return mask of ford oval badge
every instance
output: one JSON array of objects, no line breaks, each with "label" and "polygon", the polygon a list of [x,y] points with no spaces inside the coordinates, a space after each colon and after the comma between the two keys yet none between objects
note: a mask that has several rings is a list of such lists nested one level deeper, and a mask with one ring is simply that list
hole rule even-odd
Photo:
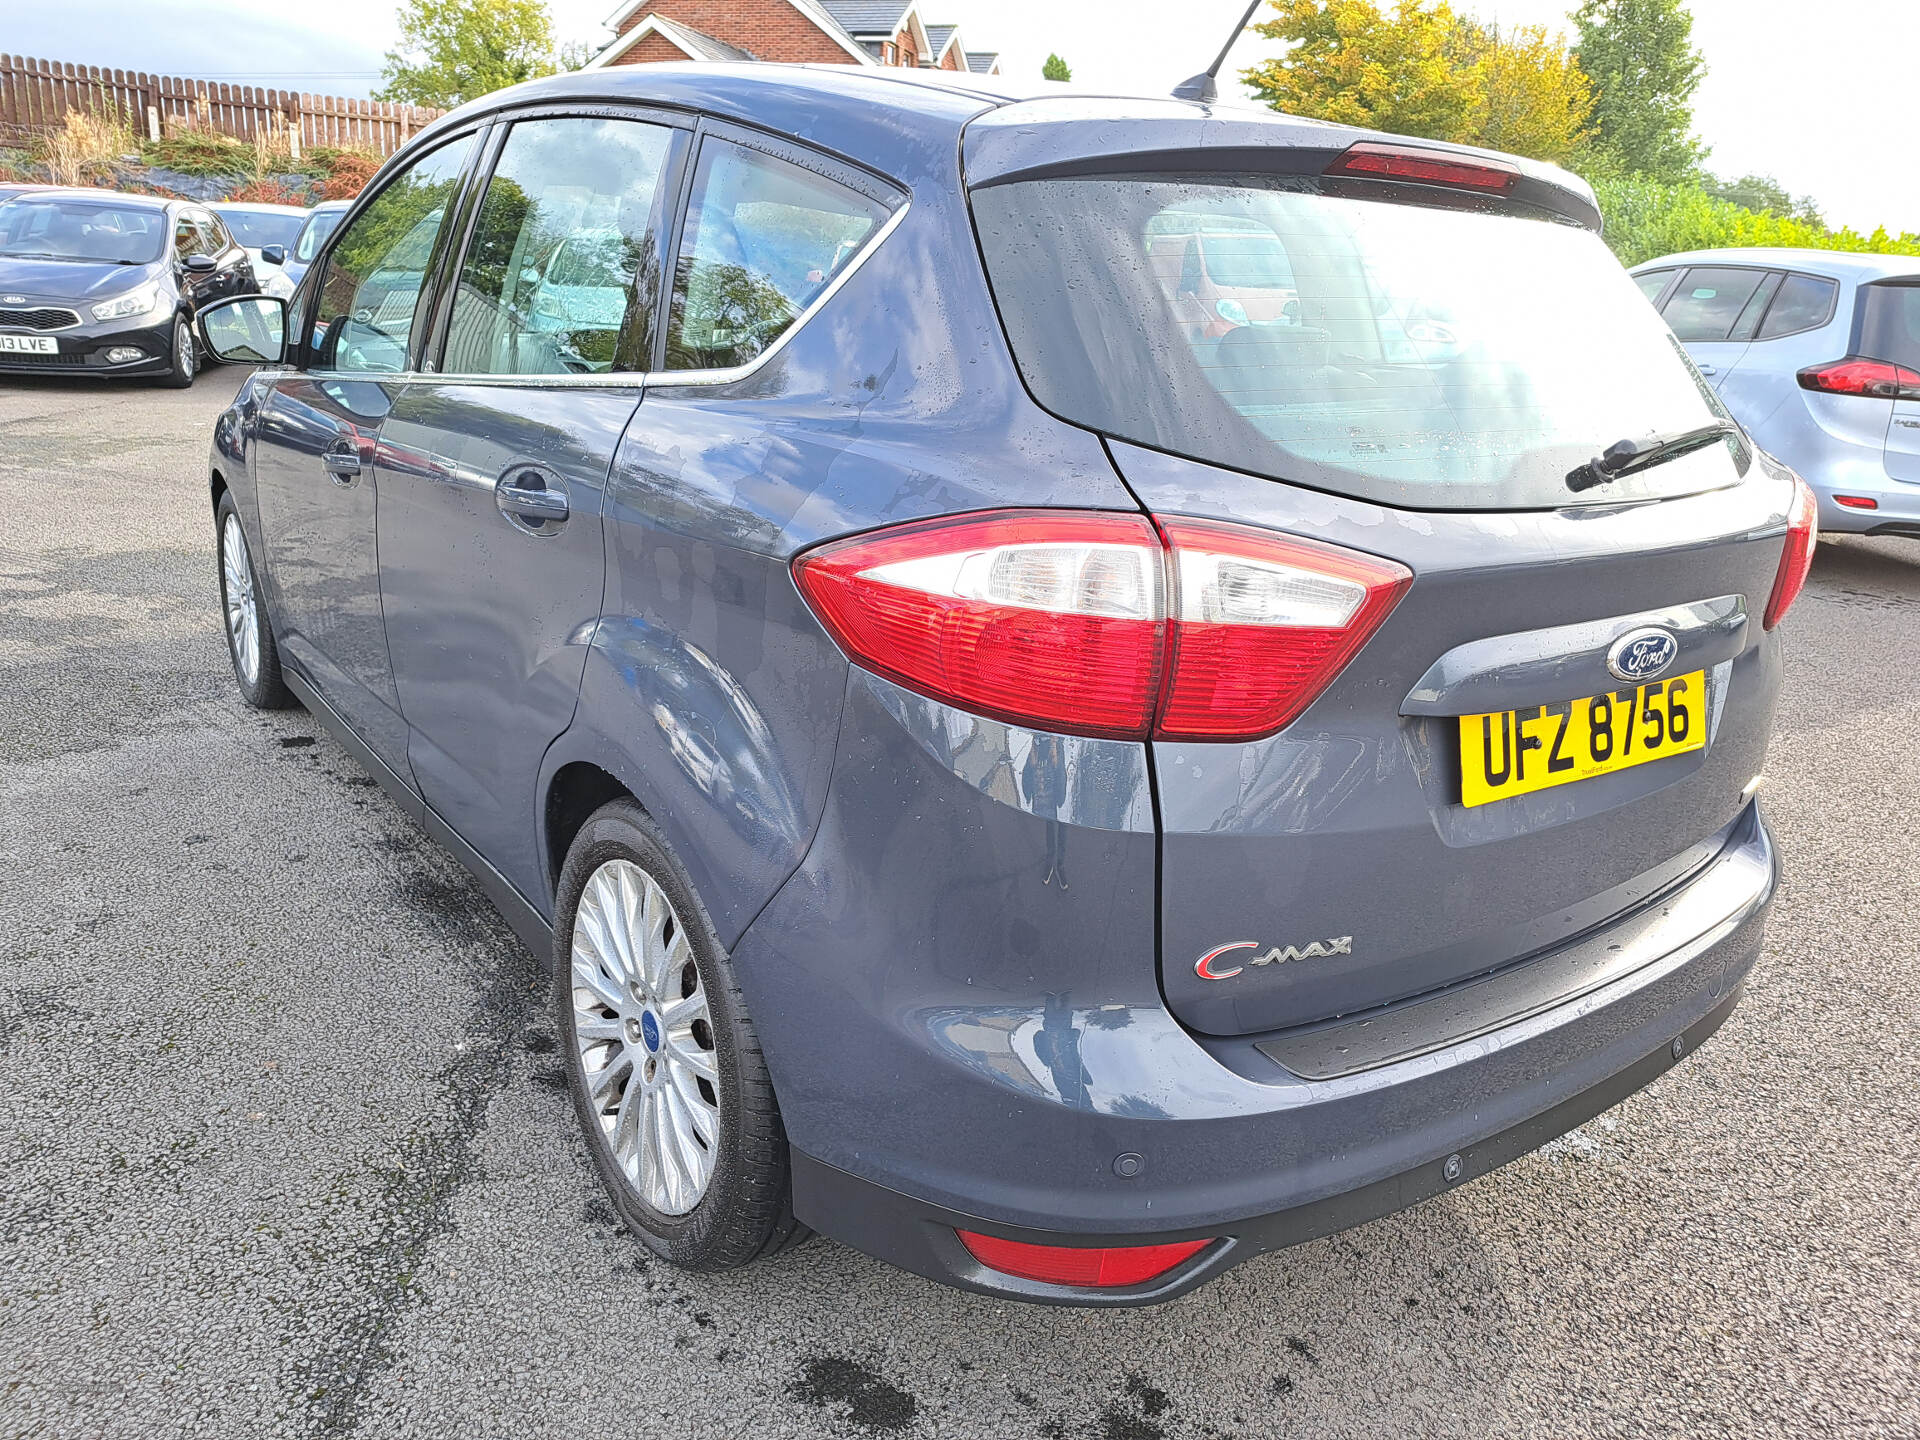
[{"label": "ford oval badge", "polygon": [[1633,631],[1619,638],[1608,651],[1607,666],[1612,674],[1622,680],[1636,682],[1648,680],[1660,674],[1670,666],[1678,652],[1678,642],[1674,635],[1665,629],[1649,627]]}]

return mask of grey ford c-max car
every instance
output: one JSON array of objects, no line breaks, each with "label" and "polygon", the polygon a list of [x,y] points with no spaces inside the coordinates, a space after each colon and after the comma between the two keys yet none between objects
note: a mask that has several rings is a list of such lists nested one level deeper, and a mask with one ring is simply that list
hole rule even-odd
[{"label": "grey ford c-max car", "polygon": [[[533,82],[450,113],[393,160],[343,221],[290,303],[243,299],[204,319],[216,352],[264,362],[216,425],[210,486],[235,674],[252,704],[305,703],[484,884],[527,943],[554,956],[554,1010],[591,1159],[634,1232],[677,1264],[724,1269],[819,1230],[922,1275],[1000,1296],[1112,1306],[1168,1298],[1254,1255],[1414,1203],[1501,1164],[1646,1085],[1723,1022],[1758,951],[1777,861],[1755,798],[1781,673],[1778,624],[1804,580],[1815,529],[1806,487],[1750,446],[1600,241],[1591,194],[1555,168],[1260,113],[1163,100],[1008,97],[971,84],[797,68],[658,65]],[[1188,293],[1200,236],[1239,263],[1231,295]]]}]

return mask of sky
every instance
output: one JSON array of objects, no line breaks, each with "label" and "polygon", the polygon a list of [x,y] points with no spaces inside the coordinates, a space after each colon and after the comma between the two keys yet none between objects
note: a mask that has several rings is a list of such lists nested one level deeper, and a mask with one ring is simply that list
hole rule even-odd
[{"label": "sky", "polygon": [[[1695,99],[1695,132],[1710,147],[1709,168],[1728,177],[1754,172],[1775,175],[1793,194],[1811,194],[1832,223],[1920,232],[1920,167],[1900,162],[1920,46],[1920,0],[1851,0],[1831,17],[1802,0],[1692,0],[1695,44],[1706,56],[1710,71]],[[378,82],[381,59],[396,34],[393,0],[335,0],[264,4],[257,0],[86,0],[82,5],[0,0],[0,43],[14,54],[318,92],[365,96]],[[1034,79],[1050,50],[1066,58],[1079,85],[1158,94],[1209,63],[1246,0],[923,0],[930,21],[958,23],[969,48],[1000,51],[1005,74]],[[1455,0],[1457,8],[1510,25],[1536,24],[1571,32],[1565,14],[1575,0]],[[612,0],[550,0],[559,38],[599,42]],[[1250,34],[1236,44],[1223,74],[1229,76],[1279,48]]]}]

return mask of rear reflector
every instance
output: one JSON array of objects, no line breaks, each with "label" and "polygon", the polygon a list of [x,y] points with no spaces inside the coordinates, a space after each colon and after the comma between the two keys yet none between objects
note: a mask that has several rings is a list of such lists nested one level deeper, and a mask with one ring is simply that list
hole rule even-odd
[{"label": "rear reflector", "polygon": [[1797,381],[1802,388],[1812,391],[1872,398],[1903,399],[1920,399],[1920,374],[1892,363],[1858,357],[1847,357],[1840,360],[1806,368],[1797,372]]},{"label": "rear reflector", "polygon": [[1133,1247],[1084,1248],[1031,1244],[960,1230],[956,1232],[970,1253],[986,1267],[1010,1276],[1077,1288],[1109,1288],[1139,1284],[1160,1277],[1212,1243],[1207,1239]]},{"label": "rear reflector", "polygon": [[1848,508],[1863,510],[1874,510],[1878,508],[1877,500],[1871,497],[1835,494],[1832,498],[1838,505]]},{"label": "rear reflector", "polygon": [[1521,178],[1517,166],[1490,158],[1457,156],[1448,152],[1367,142],[1356,143],[1334,160],[1325,173],[1332,175],[1342,174],[1450,186],[1485,192],[1505,193]]},{"label": "rear reflector", "polygon": [[1801,591],[1809,572],[1817,539],[1817,503],[1809,486],[1796,475],[1785,545],[1773,589],[1764,615],[1763,628],[1770,631],[1783,619]]},{"label": "rear reflector", "polygon": [[1274,733],[1305,711],[1370,637],[1411,583],[1411,571],[1390,561],[1267,531],[1218,522],[1170,519],[1157,528],[1144,516],[1101,512],[1002,510],[913,523],[821,547],[795,559],[795,583],[825,627],[852,660],[905,686],[972,712],[1045,730],[1107,737],[1248,740]]}]

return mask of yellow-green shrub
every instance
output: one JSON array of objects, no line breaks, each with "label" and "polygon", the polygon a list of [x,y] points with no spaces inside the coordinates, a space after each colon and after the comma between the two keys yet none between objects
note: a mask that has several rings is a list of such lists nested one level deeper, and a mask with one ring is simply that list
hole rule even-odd
[{"label": "yellow-green shrub", "polygon": [[1631,265],[1667,254],[1698,249],[1741,246],[1813,248],[1920,256],[1920,234],[1892,234],[1882,227],[1865,236],[1851,229],[1831,230],[1806,222],[1754,211],[1714,198],[1695,186],[1665,184],[1635,177],[1592,182],[1605,220],[1605,239],[1624,264]]}]

